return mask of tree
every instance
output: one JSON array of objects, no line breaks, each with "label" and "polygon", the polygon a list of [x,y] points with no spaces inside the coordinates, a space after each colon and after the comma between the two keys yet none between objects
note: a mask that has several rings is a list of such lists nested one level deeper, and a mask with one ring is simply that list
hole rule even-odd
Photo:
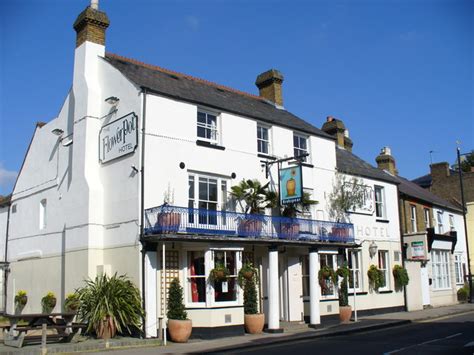
[{"label": "tree", "polygon": [[465,155],[461,162],[461,170],[464,172],[470,172],[472,167],[474,167],[474,150],[471,150],[471,152]]},{"label": "tree", "polygon": [[363,183],[362,180],[355,177],[349,178],[342,174],[337,173],[336,176],[335,182],[333,186],[333,190],[329,196],[329,213],[330,217],[338,222],[344,222],[348,221],[348,211],[350,211],[363,206],[366,199],[366,187]]}]

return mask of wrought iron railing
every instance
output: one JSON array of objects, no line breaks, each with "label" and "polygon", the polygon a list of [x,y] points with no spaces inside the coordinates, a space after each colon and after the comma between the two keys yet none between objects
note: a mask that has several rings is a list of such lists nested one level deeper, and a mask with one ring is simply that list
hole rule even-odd
[{"label": "wrought iron railing", "polygon": [[145,210],[145,226],[144,231],[145,235],[160,234],[185,234],[230,236],[235,237],[294,240],[327,241],[349,243],[354,242],[354,229],[352,224],[331,222],[298,218],[248,214],[226,211],[221,211],[164,205]]}]

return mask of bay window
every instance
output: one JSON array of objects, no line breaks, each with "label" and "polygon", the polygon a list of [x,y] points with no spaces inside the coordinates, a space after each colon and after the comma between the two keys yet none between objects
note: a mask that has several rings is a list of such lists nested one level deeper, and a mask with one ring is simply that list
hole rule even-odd
[{"label": "bay window", "polygon": [[237,251],[214,250],[213,253],[213,268],[221,265],[226,267],[229,271],[229,275],[225,281],[214,281],[214,301],[216,302],[237,301],[237,266],[236,257]]},{"label": "bay window", "polygon": [[449,250],[444,250],[432,249],[431,253],[432,257],[432,264],[433,286],[434,289],[447,289],[451,287],[450,277],[449,272]]}]

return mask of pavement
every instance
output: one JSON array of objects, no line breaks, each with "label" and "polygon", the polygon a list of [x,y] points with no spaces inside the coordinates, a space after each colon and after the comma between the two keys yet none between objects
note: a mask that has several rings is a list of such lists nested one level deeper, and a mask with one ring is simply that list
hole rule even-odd
[{"label": "pavement", "polygon": [[[348,324],[340,324],[336,321],[324,323],[316,329],[310,328],[300,323],[283,323],[285,332],[276,334],[265,333],[253,335],[247,334],[242,336],[228,337],[211,340],[205,340],[191,339],[188,343],[182,344],[170,342],[165,346],[161,346],[161,341],[157,339],[115,338],[107,341],[83,337],[79,342],[66,344],[54,343],[48,344],[47,353],[54,353],[94,352],[99,353],[112,351],[125,354],[133,353],[133,349],[143,349],[150,348],[154,354],[203,353],[221,353],[227,350],[235,351],[240,349],[253,348],[270,344],[286,343],[301,340],[331,337],[370,331],[399,326],[415,322],[421,322],[462,314],[474,312],[474,304],[465,303],[456,305],[426,309],[418,311],[389,313],[371,316],[359,317],[357,322],[352,322]],[[27,345],[20,349],[5,346],[0,344],[0,354],[42,354],[40,345]]]}]

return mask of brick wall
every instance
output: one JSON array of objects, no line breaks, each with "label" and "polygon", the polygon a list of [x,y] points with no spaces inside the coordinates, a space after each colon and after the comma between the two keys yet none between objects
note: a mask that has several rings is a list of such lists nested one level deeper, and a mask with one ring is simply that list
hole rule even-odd
[{"label": "brick wall", "polygon": [[[448,163],[431,164],[432,187],[431,185],[430,191],[437,195],[450,201],[460,203],[461,201],[461,197],[459,177],[457,172],[454,173],[450,171]],[[463,181],[464,195],[466,203],[474,201],[474,172],[463,172]]]}]

